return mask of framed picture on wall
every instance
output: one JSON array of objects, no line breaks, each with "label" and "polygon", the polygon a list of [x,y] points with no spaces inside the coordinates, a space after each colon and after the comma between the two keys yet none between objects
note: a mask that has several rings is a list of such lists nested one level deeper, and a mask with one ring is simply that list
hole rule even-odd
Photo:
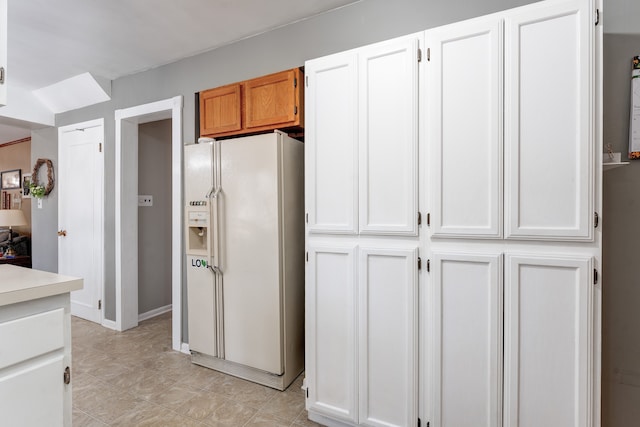
[{"label": "framed picture on wall", "polygon": [[21,189],[21,170],[19,169],[14,170],[2,171],[0,174],[0,178],[1,186],[3,190],[17,189]]},{"label": "framed picture on wall", "polygon": [[29,174],[23,174],[22,177],[22,194],[23,198],[31,198],[30,189],[31,179],[32,173],[27,173]]}]

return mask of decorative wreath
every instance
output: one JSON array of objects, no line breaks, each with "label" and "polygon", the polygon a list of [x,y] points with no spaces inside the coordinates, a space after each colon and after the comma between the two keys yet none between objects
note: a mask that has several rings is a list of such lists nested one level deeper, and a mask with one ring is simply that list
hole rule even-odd
[{"label": "decorative wreath", "polygon": [[49,194],[53,190],[54,186],[54,173],[53,164],[51,160],[47,159],[37,159],[32,172],[31,180],[33,185],[38,185],[38,176],[39,170],[42,165],[46,165],[47,169],[47,184],[45,188],[45,196]]}]

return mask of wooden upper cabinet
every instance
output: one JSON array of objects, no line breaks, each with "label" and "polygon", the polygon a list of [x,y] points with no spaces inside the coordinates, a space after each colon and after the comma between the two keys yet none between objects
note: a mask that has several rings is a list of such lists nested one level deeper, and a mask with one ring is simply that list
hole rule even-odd
[{"label": "wooden upper cabinet", "polygon": [[245,111],[246,128],[258,128],[277,125],[294,126],[300,125],[302,89],[301,72],[298,68],[258,78],[244,82],[246,100]]},{"label": "wooden upper cabinet", "polygon": [[278,129],[294,129],[299,130],[304,127],[303,106],[304,108],[303,73],[299,68],[288,70],[241,82],[213,89],[205,90],[200,93],[200,136],[214,137],[236,135]]},{"label": "wooden upper cabinet", "polygon": [[211,135],[229,132],[238,131],[242,129],[242,113],[241,115],[242,89],[241,84],[237,83],[201,92],[199,100],[200,104],[200,135]]}]

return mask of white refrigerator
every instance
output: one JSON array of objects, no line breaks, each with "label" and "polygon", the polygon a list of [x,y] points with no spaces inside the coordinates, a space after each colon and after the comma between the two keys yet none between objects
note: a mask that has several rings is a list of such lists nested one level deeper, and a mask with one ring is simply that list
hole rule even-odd
[{"label": "white refrigerator", "polygon": [[185,170],[187,297],[189,345],[193,362],[278,389],[283,390],[302,372],[304,360],[304,254],[303,144],[277,131],[273,133],[216,141],[209,141],[185,146]]}]

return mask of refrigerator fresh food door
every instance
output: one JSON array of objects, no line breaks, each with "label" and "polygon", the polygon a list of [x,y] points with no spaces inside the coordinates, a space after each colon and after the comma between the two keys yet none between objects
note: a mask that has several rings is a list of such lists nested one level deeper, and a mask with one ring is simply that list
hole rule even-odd
[{"label": "refrigerator fresh food door", "polygon": [[222,141],[220,149],[220,178],[221,190],[218,196],[218,223],[223,306],[224,338],[224,359],[279,375],[283,373],[282,342],[283,338],[281,300],[281,220],[279,213],[281,180],[280,175],[281,135],[275,133],[240,138]]}]

